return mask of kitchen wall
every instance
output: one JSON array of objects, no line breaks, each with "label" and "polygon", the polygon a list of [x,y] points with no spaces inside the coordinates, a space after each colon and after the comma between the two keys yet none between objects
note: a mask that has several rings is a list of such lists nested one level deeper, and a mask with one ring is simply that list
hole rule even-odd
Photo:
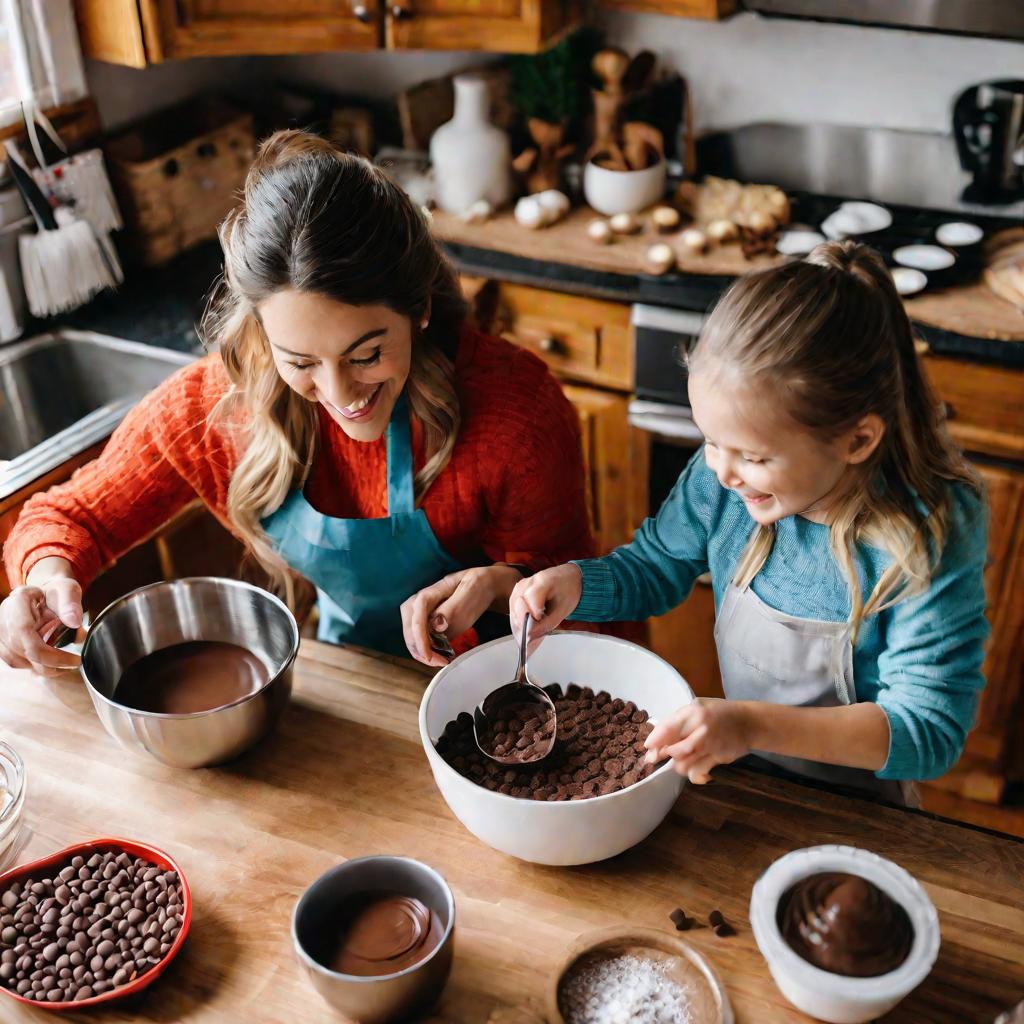
[{"label": "kitchen wall", "polygon": [[[743,14],[719,24],[645,14],[605,14],[606,38],[630,51],[651,48],[665,64],[685,74],[692,84],[697,129],[726,128],[758,120],[843,123],[940,132],[948,131],[951,99],[966,85],[980,80],[1024,75],[1024,45],[1014,42],[778,19]],[[196,92],[245,83],[246,88],[277,77],[314,84],[340,92],[381,97],[422,80],[486,59],[472,53],[328,54],[292,57],[198,60],[137,71],[88,62],[87,75],[108,128]]]}]

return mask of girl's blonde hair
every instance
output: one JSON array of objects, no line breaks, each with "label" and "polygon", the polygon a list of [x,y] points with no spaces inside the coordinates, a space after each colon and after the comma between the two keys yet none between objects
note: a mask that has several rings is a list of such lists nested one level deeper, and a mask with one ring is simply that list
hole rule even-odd
[{"label": "girl's blonde hair", "polygon": [[[317,406],[293,391],[278,374],[256,306],[282,288],[319,294],[349,305],[383,305],[412,320],[413,348],[407,391],[411,413],[423,427],[427,459],[414,480],[417,503],[449,461],[458,434],[460,409],[454,381],[454,357],[466,308],[456,277],[432,236],[425,216],[407,195],[367,160],[343,153],[315,134],[291,130],[277,132],[262,143],[246,179],[242,200],[221,225],[219,233],[224,255],[224,275],[209,303],[200,330],[206,344],[218,347],[232,385],[213,413],[225,421],[244,425],[244,451],[228,485],[227,510],[233,525],[274,583],[292,599],[291,574],[259,523],[281,505],[291,490],[304,484],[317,443]],[[429,309],[429,325],[421,331],[418,324]]]},{"label": "girl's blonde hair", "polygon": [[[819,244],[805,259],[743,277],[732,286],[712,312],[688,362],[692,374],[711,361],[734,368],[781,396],[788,413],[800,424],[826,437],[839,436],[871,412],[881,417],[886,428],[879,446],[864,463],[850,467],[830,514],[830,545],[846,578],[851,596],[850,622],[854,638],[864,618],[925,588],[946,541],[951,503],[950,484],[963,483],[980,492],[982,486],[946,433],[940,406],[925,377],[915,349],[911,325],[886,266],[870,248],[850,241]],[[736,569],[734,583],[745,588],[765,564],[776,536],[772,526],[757,526]],[[886,551],[893,559],[865,602],[854,562],[855,546],[860,541]]]}]

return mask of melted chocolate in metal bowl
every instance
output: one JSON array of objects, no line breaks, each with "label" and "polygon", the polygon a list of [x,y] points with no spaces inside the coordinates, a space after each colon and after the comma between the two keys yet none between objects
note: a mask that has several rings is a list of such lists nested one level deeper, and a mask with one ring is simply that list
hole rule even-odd
[{"label": "melted chocolate in metal bowl", "polygon": [[328,951],[326,966],[339,973],[364,977],[377,977],[397,973],[420,963],[441,944],[444,931],[440,917],[418,899],[388,892],[372,892],[355,897],[343,906],[337,919],[337,934],[325,944]]},{"label": "melted chocolate in metal bowl", "polygon": [[268,669],[254,654],[237,645],[219,641],[188,641],[152,652],[129,666],[119,680],[111,698],[119,704],[140,711],[164,714],[191,714],[213,710],[255,693],[268,682]]}]

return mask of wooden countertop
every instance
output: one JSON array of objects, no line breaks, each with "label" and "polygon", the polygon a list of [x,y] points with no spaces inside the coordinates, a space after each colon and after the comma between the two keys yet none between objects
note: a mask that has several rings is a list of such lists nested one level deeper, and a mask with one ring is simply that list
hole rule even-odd
[{"label": "wooden countertop", "polygon": [[[617,923],[671,929],[666,915],[678,905],[700,918],[719,907],[739,932],[721,939],[704,927],[682,936],[711,959],[728,988],[738,1024],[809,1021],[778,993],[750,932],[747,910],[752,883],[775,858],[794,848],[826,842],[857,844],[892,858],[917,875],[938,908],[945,938],[932,976],[884,1021],[936,1024],[986,1022],[1024,995],[1024,843],[916,813],[883,808],[734,770],[720,770],[708,787],[687,787],[665,824],[646,843],[607,863],[568,870],[525,865],[482,846],[454,820],[434,786],[418,737],[417,707],[429,675],[410,663],[305,641],[296,669],[294,704],[276,733],[256,749],[228,766],[202,771],[174,770],[120,749],[103,731],[77,675],[47,682],[0,666],[0,733],[27,761],[29,840],[17,857],[21,863],[90,837],[117,835],[148,841],[175,856],[188,877],[196,903],[192,932],[180,957],[148,991],[120,1006],[64,1016],[65,1020],[296,1024],[334,1019],[298,970],[289,937],[291,911],[303,888],[333,863],[381,851],[419,857],[442,871],[454,889],[458,908],[455,969],[432,1024],[486,1024],[492,1011],[541,997],[551,968],[575,935]],[[3,999],[0,1016],[5,1023],[55,1019]]]},{"label": "wooden countertop", "polygon": [[[658,236],[643,213],[639,218],[645,227],[639,234],[618,237],[609,245],[598,245],[588,238],[585,226],[598,214],[586,207],[572,210],[565,219],[547,228],[535,230],[519,225],[510,211],[502,211],[484,224],[468,224],[459,217],[440,211],[433,212],[433,231],[443,241],[554,263],[568,264],[594,271],[627,275],[650,274],[643,259],[648,248],[656,242],[668,242],[676,250],[680,274],[737,276],[782,262],[786,257],[761,254],[747,261],[736,244],[713,246],[705,255],[688,252],[679,245],[677,234]],[[1024,342],[1024,315],[1012,304],[994,293],[981,281],[970,284],[922,294],[904,300],[909,315],[914,321],[970,337],[1006,341]]]}]

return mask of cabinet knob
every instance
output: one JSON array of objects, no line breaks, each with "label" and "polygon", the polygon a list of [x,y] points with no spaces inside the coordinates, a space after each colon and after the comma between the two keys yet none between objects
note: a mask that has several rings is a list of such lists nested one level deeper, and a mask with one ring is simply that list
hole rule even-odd
[{"label": "cabinet knob", "polygon": [[410,20],[413,16],[413,11],[411,7],[396,2],[391,5],[391,16],[397,21]]},{"label": "cabinet knob", "polygon": [[945,420],[952,420],[956,418],[956,409],[951,403],[944,401],[942,403],[942,409]]},{"label": "cabinet knob", "polygon": [[546,336],[539,339],[538,346],[542,352],[552,354],[558,352],[561,347],[561,343],[555,338],[551,336]]},{"label": "cabinet knob", "polygon": [[359,1],[353,4],[352,10],[354,17],[361,23],[366,24],[371,21],[371,16],[368,7]]}]

